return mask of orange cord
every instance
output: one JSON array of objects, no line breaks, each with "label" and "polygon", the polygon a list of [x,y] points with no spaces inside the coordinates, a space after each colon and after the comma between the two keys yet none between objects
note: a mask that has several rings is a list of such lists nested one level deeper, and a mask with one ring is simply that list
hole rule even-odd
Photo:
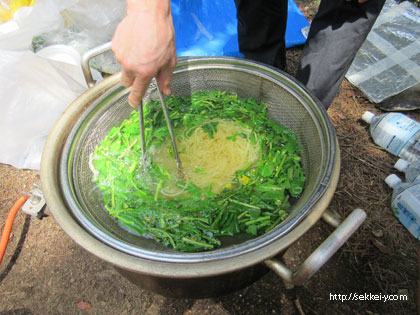
[{"label": "orange cord", "polygon": [[10,210],[5,223],[2,234],[1,233],[0,246],[0,265],[1,263],[4,255],[8,244],[9,238],[12,228],[14,220],[18,211],[23,205],[29,197],[29,196],[23,194],[15,204],[14,204]]}]

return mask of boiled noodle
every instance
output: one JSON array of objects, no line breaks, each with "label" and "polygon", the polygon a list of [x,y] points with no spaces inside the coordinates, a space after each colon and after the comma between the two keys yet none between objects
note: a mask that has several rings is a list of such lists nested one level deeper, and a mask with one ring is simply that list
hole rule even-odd
[{"label": "boiled noodle", "polygon": [[[198,126],[191,131],[186,131],[183,136],[177,138],[177,145],[182,166],[182,172],[187,183],[191,182],[197,186],[202,188],[212,185],[212,193],[220,193],[232,180],[235,176],[235,172],[241,170],[257,161],[259,157],[259,147],[257,143],[251,144],[250,138],[251,130],[229,120],[215,119],[204,123],[217,123],[216,132],[211,136]],[[168,152],[168,145],[164,145],[152,156],[155,163],[161,163],[176,179],[178,171],[173,157]],[[171,196],[181,193],[181,189],[176,189],[173,181],[168,187],[162,189],[161,193]]]}]

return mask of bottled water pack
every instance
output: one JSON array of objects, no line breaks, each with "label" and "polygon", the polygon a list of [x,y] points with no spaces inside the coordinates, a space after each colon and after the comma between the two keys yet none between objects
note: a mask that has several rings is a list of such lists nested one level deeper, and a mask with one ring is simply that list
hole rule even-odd
[{"label": "bottled water pack", "polygon": [[385,149],[392,154],[400,157],[409,162],[413,162],[420,161],[420,123],[401,113],[388,113],[375,116],[371,111],[366,111],[361,118],[370,125],[370,133],[375,143]]},{"label": "bottled water pack", "polygon": [[404,226],[416,239],[420,239],[420,179],[410,183],[404,183],[396,174],[391,174],[384,180],[393,190],[391,208],[396,216]]},{"label": "bottled water pack", "polygon": [[394,165],[395,168],[400,171],[404,173],[405,175],[406,182],[413,182],[417,180],[420,181],[420,161],[418,161],[410,163],[408,161],[401,159],[399,159]]}]

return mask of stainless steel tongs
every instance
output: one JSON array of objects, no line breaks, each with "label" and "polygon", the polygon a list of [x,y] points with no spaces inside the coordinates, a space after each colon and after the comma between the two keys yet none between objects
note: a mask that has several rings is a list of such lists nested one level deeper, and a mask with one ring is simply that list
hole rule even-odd
[{"label": "stainless steel tongs", "polygon": [[[168,109],[165,103],[164,97],[160,89],[156,78],[153,78],[153,81],[156,85],[161,104],[165,117],[165,118],[170,135],[172,144],[172,146],[175,157],[178,170],[182,169],[181,168],[181,163],[179,157],[175,138],[172,126]],[[144,127],[143,104],[142,100],[138,108],[139,114],[140,129],[141,143],[143,160],[146,155],[146,149],[145,132]]]},{"label": "stainless steel tongs", "polygon": [[[95,85],[89,65],[89,61],[93,58],[111,49],[111,42],[108,42],[90,50],[82,56],[82,69],[89,88]],[[156,78],[153,78],[153,81],[156,85],[159,96],[169,131],[175,156],[178,169],[179,170],[181,169],[181,165],[178,153],[174,135],[172,125],[170,119],[169,112],[167,108],[165,103],[164,98],[157,82]],[[144,159],[146,155],[146,148],[144,128],[143,111],[143,105],[142,100],[138,108],[140,121],[140,128],[141,142],[143,158]]]}]

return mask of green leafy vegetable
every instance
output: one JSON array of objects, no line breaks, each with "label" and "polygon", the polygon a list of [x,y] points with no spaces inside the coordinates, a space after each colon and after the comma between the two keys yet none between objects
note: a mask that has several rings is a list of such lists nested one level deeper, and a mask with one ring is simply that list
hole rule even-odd
[{"label": "green leafy vegetable", "polygon": [[[232,182],[227,184],[225,189],[217,194],[213,193],[210,186],[202,188],[180,179],[175,184],[186,192],[171,198],[162,195],[162,191],[174,179],[162,165],[149,161],[146,167],[142,162],[138,115],[136,111],[118,127],[114,127],[96,149],[92,159],[94,180],[101,191],[106,209],[123,225],[139,235],[151,235],[160,243],[186,252],[209,250],[216,248],[221,245],[219,237],[244,232],[256,237],[271,230],[285,218],[290,207],[290,198],[299,196],[303,190],[305,178],[300,162],[300,150],[294,133],[268,118],[266,106],[251,98],[241,98],[233,93],[217,91],[198,91],[187,97],[170,97],[166,99],[176,136],[188,136],[195,128],[201,128],[212,138],[217,130],[218,123],[213,119],[230,120],[253,131],[248,141],[259,146],[259,161],[237,172]],[[148,153],[152,147],[158,148],[169,141],[169,134],[162,113],[159,101],[151,101],[144,106],[146,144]],[[239,133],[227,138],[234,142],[239,137],[248,138],[247,135]],[[194,173],[206,173],[206,169],[196,168]]]}]

